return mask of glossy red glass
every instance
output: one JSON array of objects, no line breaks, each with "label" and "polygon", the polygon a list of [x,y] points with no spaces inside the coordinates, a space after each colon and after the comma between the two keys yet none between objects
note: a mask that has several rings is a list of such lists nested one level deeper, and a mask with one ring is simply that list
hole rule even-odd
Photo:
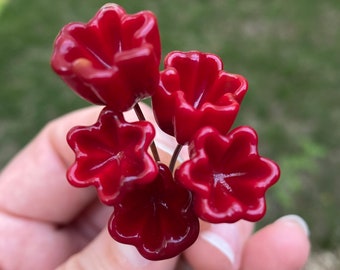
[{"label": "glossy red glass", "polygon": [[[83,98],[94,104],[105,105],[98,118],[97,122],[89,126],[78,126],[71,129],[66,138],[75,155],[75,161],[69,168],[67,174],[68,182],[77,187],[96,186],[100,201],[114,208],[108,226],[112,238],[122,243],[134,245],[145,258],[152,260],[160,260],[178,256],[197,239],[199,232],[199,218],[212,223],[233,222],[243,219],[256,222],[266,213],[265,192],[278,180],[280,172],[276,163],[259,155],[257,134],[252,128],[244,126],[230,131],[248,88],[247,80],[240,75],[229,73],[223,70],[223,63],[217,55],[196,51],[181,52],[177,50],[166,55],[164,71],[159,72],[161,46],[156,17],[149,10],[130,15],[121,7],[115,4],[107,4],[87,23],[70,23],[62,29],[56,39],[51,61],[52,68],[71,88]],[[179,144],[168,167],[160,159],[154,143],[155,127],[146,121],[137,103],[145,97],[151,97],[153,113],[160,128],[175,138]],[[173,172],[181,146],[189,144],[190,157]],[[140,120],[130,123],[125,120],[123,112],[133,108]],[[153,157],[147,152],[151,147]]]},{"label": "glossy red glass", "polygon": [[93,18],[87,23],[70,23],[61,30],[55,41],[51,64],[55,72],[76,92],[85,99],[93,103],[108,106],[117,111],[125,111],[131,108],[140,100],[153,94],[158,84],[160,59],[161,55],[160,40],[157,21],[153,13],[145,11],[131,15],[127,14],[123,8],[114,4],[107,4],[101,8]]},{"label": "glossy red glass", "polygon": [[75,127],[68,132],[67,141],[75,153],[76,161],[68,168],[67,178],[72,185],[79,187],[86,187],[92,185],[96,187],[98,192],[99,197],[103,203],[110,205],[128,189],[132,189],[135,185],[149,183],[155,179],[158,173],[158,167],[156,163],[147,151],[155,135],[155,130],[151,123],[144,121],[129,123],[125,121],[122,113],[116,113],[108,108],[104,108],[95,124],[90,126],[81,126]]},{"label": "glossy red glass", "polygon": [[159,163],[159,173],[155,181],[149,184],[139,186],[129,192],[120,200],[114,204],[114,210],[109,223],[109,232],[114,239],[122,243],[134,245],[145,258],[152,260],[158,260],[170,258],[176,256],[186,249],[197,239],[199,231],[199,224],[198,219],[192,208],[192,197],[190,192],[174,181],[173,177],[169,169],[166,165]]},{"label": "glossy red glass", "polygon": [[201,127],[207,126],[211,126],[217,129],[222,133],[226,133],[232,125],[238,113],[240,104],[247,90],[248,86],[246,79],[239,75],[228,73],[223,70],[223,64],[219,57],[213,54],[205,53],[196,51],[182,52],[176,51],[168,54],[165,60],[165,69],[161,72],[160,79],[160,84],[156,92],[152,97],[152,104],[155,116],[158,124],[162,130],[171,135],[175,136],[179,144],[187,144]]},{"label": "glossy red glass", "polygon": [[228,135],[221,135],[216,129],[209,127],[202,128],[195,136],[194,140],[190,145],[190,160],[184,162],[176,172],[176,179],[194,193],[194,205],[196,213],[202,219],[214,223],[235,222],[241,219],[252,221],[257,221],[262,218],[265,213],[266,208],[264,195],[267,189],[275,183],[279,178],[280,171],[278,166],[274,162],[259,155],[257,147],[258,141],[256,132],[250,127],[243,126],[233,130]]}]

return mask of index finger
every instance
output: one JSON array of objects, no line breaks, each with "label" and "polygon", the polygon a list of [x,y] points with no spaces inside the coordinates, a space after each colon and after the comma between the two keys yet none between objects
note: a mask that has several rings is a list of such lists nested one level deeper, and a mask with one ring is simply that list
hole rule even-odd
[{"label": "index finger", "polygon": [[0,175],[0,211],[6,212],[12,215],[45,221],[61,223],[71,220],[79,211],[81,205],[85,205],[91,202],[95,196],[94,190],[90,189],[77,189],[69,185],[65,177],[65,172],[67,167],[72,161],[73,155],[66,142],[65,137],[68,131],[72,126],[82,124],[86,125],[94,122],[99,112],[99,107],[93,107],[74,112],[57,119],[51,122],[20,152],[16,156],[2,171]]},{"label": "index finger", "polygon": [[[4,169],[0,174],[0,211],[6,212],[13,215],[38,220],[57,223],[67,223],[75,217],[88,205],[95,199],[96,195],[94,188],[85,188],[81,189],[73,187],[67,182],[65,176],[67,168],[74,161],[74,154],[67,144],[65,139],[68,131],[74,126],[82,125],[86,126],[95,123],[102,108],[97,106],[79,110],[59,118],[49,123]],[[175,139],[163,132],[155,125],[157,130],[155,139],[159,152],[161,160],[166,162],[171,154],[176,145]],[[146,119],[153,123],[155,123],[151,108],[144,104],[140,104]],[[125,113],[126,121],[137,121],[137,116],[131,111]],[[180,159],[186,159],[188,155],[184,148],[180,155]]]}]

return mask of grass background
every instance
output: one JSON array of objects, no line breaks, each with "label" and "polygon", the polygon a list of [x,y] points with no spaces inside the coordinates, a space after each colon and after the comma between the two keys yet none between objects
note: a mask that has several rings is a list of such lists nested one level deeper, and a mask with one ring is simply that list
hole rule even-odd
[{"label": "grass background", "polygon": [[[171,0],[117,1],[130,13],[149,8],[158,16],[164,55],[173,50],[199,50],[219,54],[223,60],[227,71],[244,75],[249,81],[249,91],[242,105],[237,124],[252,125],[259,133],[261,154],[275,160],[281,165],[282,175],[280,182],[268,192],[268,213],[262,223],[267,223],[286,213],[296,213],[301,215],[309,222],[314,250],[339,248],[340,239],[340,195],[339,167],[340,161],[340,105],[340,29],[340,1],[294,0],[279,1],[251,0],[201,0],[193,1]],[[50,1],[46,0],[8,0],[6,5],[0,5],[0,166],[4,165],[47,121],[74,109],[88,105],[68,89],[50,70],[49,63],[54,38],[63,25],[71,21],[87,21],[105,1],[71,0]]]}]

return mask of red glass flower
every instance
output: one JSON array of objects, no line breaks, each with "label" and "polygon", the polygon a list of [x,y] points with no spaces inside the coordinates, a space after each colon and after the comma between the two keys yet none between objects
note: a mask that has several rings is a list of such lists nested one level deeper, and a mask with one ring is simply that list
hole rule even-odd
[{"label": "red glass flower", "polygon": [[120,200],[114,204],[114,211],[109,223],[109,232],[114,239],[122,243],[134,245],[145,258],[152,260],[158,260],[170,258],[178,255],[193,243],[197,239],[199,231],[199,224],[198,219],[193,210],[192,205],[192,197],[190,192],[174,181],[173,177],[169,169],[166,165],[159,163],[159,173],[155,181],[146,185],[141,185],[132,190],[128,193]]},{"label": "red glass flower", "polygon": [[249,127],[240,127],[232,131],[226,136],[221,135],[216,129],[209,127],[201,129],[195,136],[194,142],[190,145],[190,155],[191,159],[182,164],[180,168],[176,171],[176,177],[183,185],[194,193],[194,204],[195,210],[199,217],[207,221],[215,223],[226,222],[235,222],[240,219],[252,221],[258,221],[265,213],[266,206],[264,197],[266,190],[278,180],[279,176],[279,167],[272,161],[258,155],[257,145],[258,141],[255,131]]},{"label": "red glass flower", "polygon": [[125,121],[121,113],[116,113],[108,108],[104,108],[99,117],[98,121],[93,126],[83,126],[75,127],[68,132],[67,141],[75,153],[76,159],[67,172],[67,178],[72,185],[79,187],[85,187],[93,185],[97,188],[99,196],[102,202],[110,205],[121,195],[127,190],[132,188],[136,185],[149,183],[155,179],[158,173],[158,168],[156,163],[153,159],[147,152],[149,146],[155,135],[155,130],[151,123],[144,121],[129,123]]},{"label": "red glass flower", "polygon": [[[164,70],[159,72],[161,53],[160,37],[156,18],[149,10],[130,15],[121,7],[115,4],[107,4],[101,8],[88,23],[70,23],[61,30],[55,41],[51,62],[52,68],[71,88],[83,98],[94,104],[105,105],[96,123],[90,126],[78,126],[68,131],[67,140],[75,155],[75,161],[67,171],[68,182],[77,187],[95,186],[101,202],[114,207],[108,225],[111,236],[121,243],[134,245],[145,258],[152,260],[166,259],[179,255],[197,239],[199,232],[199,218],[213,223],[234,222],[240,219],[258,221],[265,213],[265,191],[279,179],[279,168],[274,162],[259,155],[257,147],[258,137],[251,127],[240,127],[229,132],[248,87],[245,77],[224,71],[221,59],[217,55],[195,51],[184,52],[174,51],[166,56]],[[134,107],[138,119],[145,119],[137,103],[144,98],[151,96],[155,119],[161,129],[175,138],[179,144],[174,150],[169,166],[162,164],[154,142],[155,129],[152,123],[142,120],[128,124],[122,113]],[[190,158],[173,172],[180,150],[184,144],[189,144]],[[155,158],[148,154],[149,146]]]},{"label": "red glass flower", "polygon": [[184,52],[176,52],[169,53],[165,60],[165,70],[161,72],[160,79],[160,84],[156,92],[152,97],[152,103],[156,119],[161,129],[170,135],[175,136],[179,144],[185,144],[189,142],[197,131],[202,127],[207,126],[211,126],[217,129],[222,133],[227,133],[234,121],[238,112],[240,104],[247,90],[248,86],[246,79],[239,75],[227,73],[223,69],[223,64],[219,57],[213,54],[204,53],[196,51]]},{"label": "red glass flower", "polygon": [[159,77],[159,66],[161,54],[160,39],[156,17],[149,10],[130,15],[126,14],[123,8],[114,4],[107,4],[101,8],[93,18],[87,23],[70,23],[63,28],[56,39],[51,64],[54,70],[70,87],[82,97],[92,103],[109,106],[117,111],[125,111],[131,108],[140,100],[153,94],[158,85]]}]

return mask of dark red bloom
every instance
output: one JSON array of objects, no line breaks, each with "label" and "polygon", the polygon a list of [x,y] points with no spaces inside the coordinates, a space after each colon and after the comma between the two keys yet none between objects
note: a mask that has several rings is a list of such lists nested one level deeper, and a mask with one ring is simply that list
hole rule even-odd
[{"label": "dark red bloom", "polygon": [[192,208],[192,198],[191,193],[175,182],[169,169],[165,164],[159,164],[159,173],[155,181],[147,185],[141,185],[132,190],[128,193],[118,202],[114,204],[114,211],[109,223],[109,232],[114,239],[122,243],[134,245],[145,258],[152,260],[158,260],[170,258],[178,255],[193,243],[197,239],[199,231],[199,224],[198,219]]},{"label": "dark red bloom", "polygon": [[246,79],[239,75],[227,73],[223,69],[223,64],[219,57],[213,54],[204,53],[196,51],[188,52],[173,52],[168,55],[165,60],[165,70],[161,72],[160,79],[160,84],[157,91],[152,97],[152,103],[156,119],[161,129],[167,133],[176,137],[179,144],[184,144],[189,142],[197,131],[202,127],[207,126],[211,126],[217,129],[222,133],[227,133],[234,121],[239,110],[240,104],[247,90],[248,85]]},{"label": "dark red bloom", "polygon": [[265,213],[266,207],[264,198],[266,190],[278,180],[279,176],[279,168],[274,162],[259,155],[257,149],[258,139],[254,130],[249,127],[240,127],[232,131],[226,136],[221,135],[216,129],[209,127],[201,129],[195,136],[194,142],[190,145],[190,155],[191,159],[182,164],[180,168],[176,171],[176,179],[194,193],[194,207],[198,216],[204,220],[215,223],[226,222],[235,222],[240,219],[252,221],[258,221]]},{"label": "dark red bloom", "polygon": [[[76,126],[68,132],[67,140],[75,155],[75,161],[67,171],[68,182],[77,187],[95,186],[102,202],[113,207],[114,211],[109,220],[108,228],[111,235],[118,242],[135,246],[142,256],[151,260],[167,259],[178,255],[195,242],[199,233],[199,218],[212,223],[236,222],[240,219],[258,221],[266,212],[265,191],[279,179],[279,167],[272,161],[258,155],[258,140],[256,132],[251,127],[240,127],[230,131],[249,85],[244,77],[224,71],[221,59],[213,54],[196,51],[183,52],[175,51],[166,55],[164,71],[159,72],[161,49],[157,20],[153,13],[145,11],[130,15],[119,5],[107,4],[102,7],[88,23],[70,23],[61,30],[55,41],[51,62],[52,68],[74,91],[89,102],[105,106],[96,123],[90,126]],[[134,107],[138,119],[145,119],[137,103],[147,97],[151,97],[155,119],[161,129],[176,139],[179,145],[175,148],[169,167],[161,163],[154,143],[155,129],[152,124],[143,120],[127,123],[122,113]],[[173,172],[180,150],[185,143],[189,145],[190,159],[186,161]],[[154,159],[148,152],[150,144]]]},{"label": "dark red bloom", "polygon": [[117,111],[125,111],[131,108],[140,100],[153,94],[158,85],[159,75],[159,67],[161,52],[160,39],[156,17],[149,10],[130,15],[126,14],[123,8],[114,4],[107,4],[101,8],[95,16],[87,23],[70,23],[63,28],[56,39],[51,64],[55,72],[76,92],[82,97],[92,103],[109,106]]},{"label": "dark red bloom", "polygon": [[156,163],[153,159],[147,152],[149,146],[155,135],[155,130],[151,123],[144,121],[129,123],[125,121],[121,113],[116,113],[109,109],[105,108],[101,113],[97,122],[91,126],[78,126],[70,130],[67,137],[68,143],[75,153],[76,159],[67,172],[68,179],[71,184],[78,187],[85,187],[93,185],[97,188],[99,196],[102,202],[110,205],[122,194],[127,190],[132,188],[136,185],[150,183],[155,179],[158,173],[158,168]]}]

